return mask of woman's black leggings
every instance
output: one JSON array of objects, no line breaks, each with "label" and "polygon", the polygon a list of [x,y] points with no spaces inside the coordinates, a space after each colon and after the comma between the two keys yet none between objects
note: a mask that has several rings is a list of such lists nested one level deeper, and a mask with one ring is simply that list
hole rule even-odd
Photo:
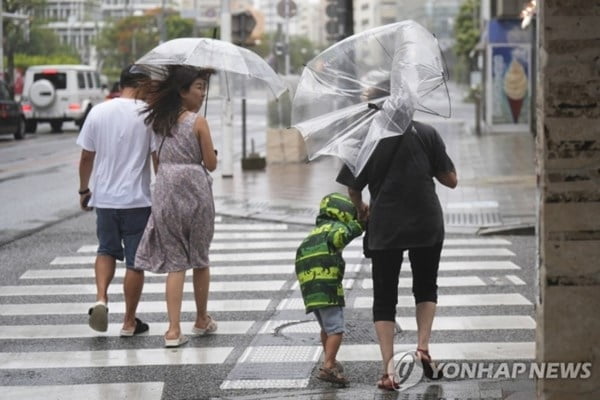
[{"label": "woman's black leggings", "polygon": [[[372,252],[372,273],[374,300],[373,305],[373,321],[395,321],[396,309],[398,298],[398,289],[399,277],[404,250],[378,250]],[[423,302],[432,302],[437,303],[437,277],[442,246],[442,242],[430,247],[409,248],[408,252],[413,278],[412,290],[416,304]]]}]

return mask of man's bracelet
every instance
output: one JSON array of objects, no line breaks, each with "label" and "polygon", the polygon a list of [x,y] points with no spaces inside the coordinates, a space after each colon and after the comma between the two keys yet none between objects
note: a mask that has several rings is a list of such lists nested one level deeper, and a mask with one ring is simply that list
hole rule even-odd
[{"label": "man's bracelet", "polygon": [[90,190],[91,189],[87,188],[86,189],[78,191],[79,195],[84,195],[90,192]]}]

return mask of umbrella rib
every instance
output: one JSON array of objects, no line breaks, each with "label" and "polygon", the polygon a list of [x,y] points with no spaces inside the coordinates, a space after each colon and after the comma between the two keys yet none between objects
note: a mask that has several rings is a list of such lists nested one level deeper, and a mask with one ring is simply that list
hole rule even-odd
[{"label": "umbrella rib", "polygon": [[381,42],[378,37],[375,37],[375,39],[377,42],[381,47],[385,53],[388,57],[390,59],[393,61],[393,56],[388,52],[386,48]]},{"label": "umbrella rib", "polygon": [[449,118],[451,117],[451,103],[449,95],[448,87],[447,86],[445,78],[442,82],[435,87],[429,91],[425,93],[425,95],[430,93],[437,89],[439,87],[443,85],[446,91],[446,97],[448,100],[448,107],[449,105],[448,115],[445,115],[437,112],[431,109],[420,102],[419,101],[419,105],[423,108],[420,111],[433,115]]}]

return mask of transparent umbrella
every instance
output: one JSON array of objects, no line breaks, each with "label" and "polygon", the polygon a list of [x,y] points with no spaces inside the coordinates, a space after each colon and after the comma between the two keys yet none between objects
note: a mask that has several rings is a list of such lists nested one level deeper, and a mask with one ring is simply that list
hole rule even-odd
[{"label": "transparent umbrella", "polygon": [[[229,99],[235,96],[246,97],[257,92],[247,89],[258,88],[266,88],[274,97],[278,97],[287,90],[286,85],[268,63],[255,53],[251,51],[233,44],[216,39],[204,38],[179,38],[168,41],[157,46],[135,62],[134,68],[142,71],[150,75],[152,79],[160,79],[165,75],[167,65],[184,65],[215,70],[219,79],[220,93]],[[265,96],[261,92],[260,96]]]},{"label": "transparent umbrella", "polygon": [[450,100],[446,84],[448,75],[444,60],[436,38],[424,27],[413,21],[408,20],[371,29],[347,38],[328,48],[311,60],[303,70],[292,104],[292,126],[299,130],[304,138],[309,159],[328,154],[341,158],[354,174],[358,175],[365,165],[379,140],[385,137],[402,134],[410,124],[416,111],[442,116],[450,117]]}]

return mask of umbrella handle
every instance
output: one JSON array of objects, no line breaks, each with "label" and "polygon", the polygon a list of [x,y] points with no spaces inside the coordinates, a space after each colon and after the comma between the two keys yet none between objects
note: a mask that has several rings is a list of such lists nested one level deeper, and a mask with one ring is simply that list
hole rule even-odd
[{"label": "umbrella handle", "polygon": [[204,114],[204,118],[206,118],[207,112],[208,99],[210,84],[210,74],[207,80],[206,87],[205,103]]}]

